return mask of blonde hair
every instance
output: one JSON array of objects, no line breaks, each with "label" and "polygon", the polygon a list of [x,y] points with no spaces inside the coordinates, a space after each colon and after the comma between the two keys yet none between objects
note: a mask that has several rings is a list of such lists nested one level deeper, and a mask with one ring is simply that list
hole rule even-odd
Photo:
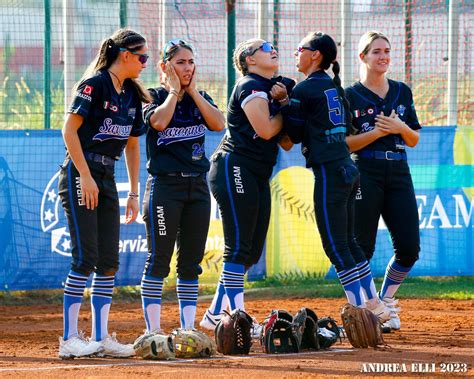
[{"label": "blonde hair", "polygon": [[368,31],[361,37],[358,46],[358,54],[367,54],[370,49],[371,44],[376,40],[379,39],[383,39],[389,44],[390,48],[391,46],[389,39],[383,33],[376,31]]},{"label": "blonde hair", "polygon": [[[369,51],[373,42],[378,39],[382,39],[386,41],[391,48],[391,44],[388,38],[383,33],[376,31],[368,31],[360,38],[358,46],[358,55],[362,54],[366,55]],[[360,80],[364,77],[366,73],[366,66],[363,64],[361,64],[359,72]]]}]

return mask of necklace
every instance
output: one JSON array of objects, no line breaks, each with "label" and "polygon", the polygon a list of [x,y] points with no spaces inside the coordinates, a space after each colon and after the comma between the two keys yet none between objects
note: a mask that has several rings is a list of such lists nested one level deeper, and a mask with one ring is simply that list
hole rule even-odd
[{"label": "necklace", "polygon": [[119,92],[122,93],[124,93],[123,85],[119,78],[118,77],[115,73],[109,70],[107,71],[114,76],[117,80],[119,84],[120,88]]}]

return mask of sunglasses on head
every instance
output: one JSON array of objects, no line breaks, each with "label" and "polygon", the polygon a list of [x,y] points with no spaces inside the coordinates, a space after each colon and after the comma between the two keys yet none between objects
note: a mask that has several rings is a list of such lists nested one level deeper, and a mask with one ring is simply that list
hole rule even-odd
[{"label": "sunglasses on head", "polygon": [[301,45],[297,47],[297,51],[298,53],[302,53],[304,50],[315,51],[317,50],[309,46],[305,46]]},{"label": "sunglasses on head", "polygon": [[193,52],[194,50],[194,49],[192,45],[186,41],[182,39],[173,39],[169,41],[168,41],[165,46],[163,50],[163,61],[166,61],[168,57],[168,54],[171,49],[176,46],[184,46],[189,47]]},{"label": "sunglasses on head", "polygon": [[123,52],[127,51],[134,55],[137,55],[138,57],[138,59],[141,64],[145,64],[149,58],[149,55],[145,54],[140,54],[142,53],[135,52],[127,48],[120,48],[120,51]]},{"label": "sunglasses on head", "polygon": [[263,52],[268,53],[269,53],[275,50],[274,46],[271,43],[267,42],[263,42],[260,46],[254,49],[250,50],[248,56],[250,56],[254,55],[257,51],[261,49]]}]

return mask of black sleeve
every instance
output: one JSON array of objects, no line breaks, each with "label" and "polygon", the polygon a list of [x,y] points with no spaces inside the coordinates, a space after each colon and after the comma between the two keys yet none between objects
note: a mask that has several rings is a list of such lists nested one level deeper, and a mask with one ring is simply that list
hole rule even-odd
[{"label": "black sleeve", "polygon": [[218,108],[216,104],[214,102],[212,98],[204,91],[199,91],[199,92],[210,104],[216,108]]},{"label": "black sleeve", "polygon": [[150,87],[149,92],[153,100],[149,103],[144,105],[142,113],[143,113],[143,118],[144,122],[147,127],[150,127],[149,120],[151,116],[156,108],[163,104],[167,96],[163,93],[167,92],[163,89],[161,88],[155,89],[157,88],[151,88]]},{"label": "black sleeve", "polygon": [[135,113],[135,117],[133,126],[131,131],[130,136],[137,137],[143,135],[146,131],[146,127],[143,120],[142,109],[142,104],[141,102],[138,98],[136,104],[137,102]]},{"label": "black sleeve", "polygon": [[406,123],[410,128],[414,130],[418,130],[422,128],[418,120],[415,108],[412,92],[410,88],[408,86],[404,85],[405,86],[407,91],[408,91],[409,103],[410,104],[407,110],[408,114],[407,115]]},{"label": "black sleeve", "polygon": [[345,96],[349,104],[349,110],[351,114],[351,125],[348,125],[346,132],[346,135],[354,135],[359,134],[359,130],[357,128],[356,120],[356,116],[354,113],[353,109],[355,108],[354,105],[354,100],[352,94],[351,87],[349,87],[344,90],[345,94]]},{"label": "black sleeve", "polygon": [[100,78],[95,76],[91,78],[86,79],[80,83],[71,104],[69,108],[68,113],[78,114],[86,118],[90,111],[92,104],[99,104],[102,97],[102,84]]},{"label": "black sleeve", "polygon": [[238,84],[236,91],[237,99],[241,107],[253,98],[256,97],[261,97],[267,100],[269,100],[268,96],[267,89],[264,85],[256,80],[248,80]]},{"label": "black sleeve", "polygon": [[284,120],[284,130],[288,135],[293,143],[301,143],[303,139],[305,126],[306,123],[304,115],[304,97],[302,92],[301,87],[296,86],[292,92],[290,99],[289,104],[281,109]]}]

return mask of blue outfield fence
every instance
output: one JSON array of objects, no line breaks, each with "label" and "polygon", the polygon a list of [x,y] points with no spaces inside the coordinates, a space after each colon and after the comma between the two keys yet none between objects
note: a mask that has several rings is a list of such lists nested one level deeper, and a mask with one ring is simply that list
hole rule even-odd
[{"label": "blue outfield fence", "polygon": [[[64,147],[60,130],[45,131],[0,131],[0,283],[2,290],[17,290],[61,288],[70,266],[70,241],[64,213],[57,192],[59,165],[64,158]],[[473,187],[474,167],[471,162],[474,130],[468,128],[433,127],[422,129],[420,144],[408,152],[419,207],[421,238],[421,250],[420,259],[410,274],[419,276],[474,275],[473,238]],[[142,222],[126,225],[122,221],[120,248],[120,268],[117,278],[117,285],[138,285],[147,253],[145,228]],[[375,276],[382,276],[392,251],[389,233],[381,222],[378,236],[376,253],[371,263]],[[286,169],[304,165],[298,146],[288,153],[282,151],[274,171],[274,176]],[[268,263],[272,261],[268,247],[260,262],[249,273],[249,279],[256,280],[275,273],[286,274],[284,267],[278,271],[269,268]],[[116,167],[116,177],[122,213],[124,213],[128,189],[125,165],[123,157]],[[220,253],[214,245],[212,266],[209,259],[203,267],[205,272],[211,270],[218,274],[220,270]],[[142,199],[146,180],[144,138],[142,138],[142,156],[140,182],[140,195]],[[207,139],[207,156],[213,152],[223,134],[210,133]],[[279,219],[275,221],[280,229],[287,229],[291,220]],[[329,277],[334,275],[325,261],[324,268],[315,270]],[[215,220],[219,218],[217,209],[214,202],[211,219]],[[280,260],[286,256],[285,248],[279,248]],[[315,229],[315,238],[319,238]]]}]

